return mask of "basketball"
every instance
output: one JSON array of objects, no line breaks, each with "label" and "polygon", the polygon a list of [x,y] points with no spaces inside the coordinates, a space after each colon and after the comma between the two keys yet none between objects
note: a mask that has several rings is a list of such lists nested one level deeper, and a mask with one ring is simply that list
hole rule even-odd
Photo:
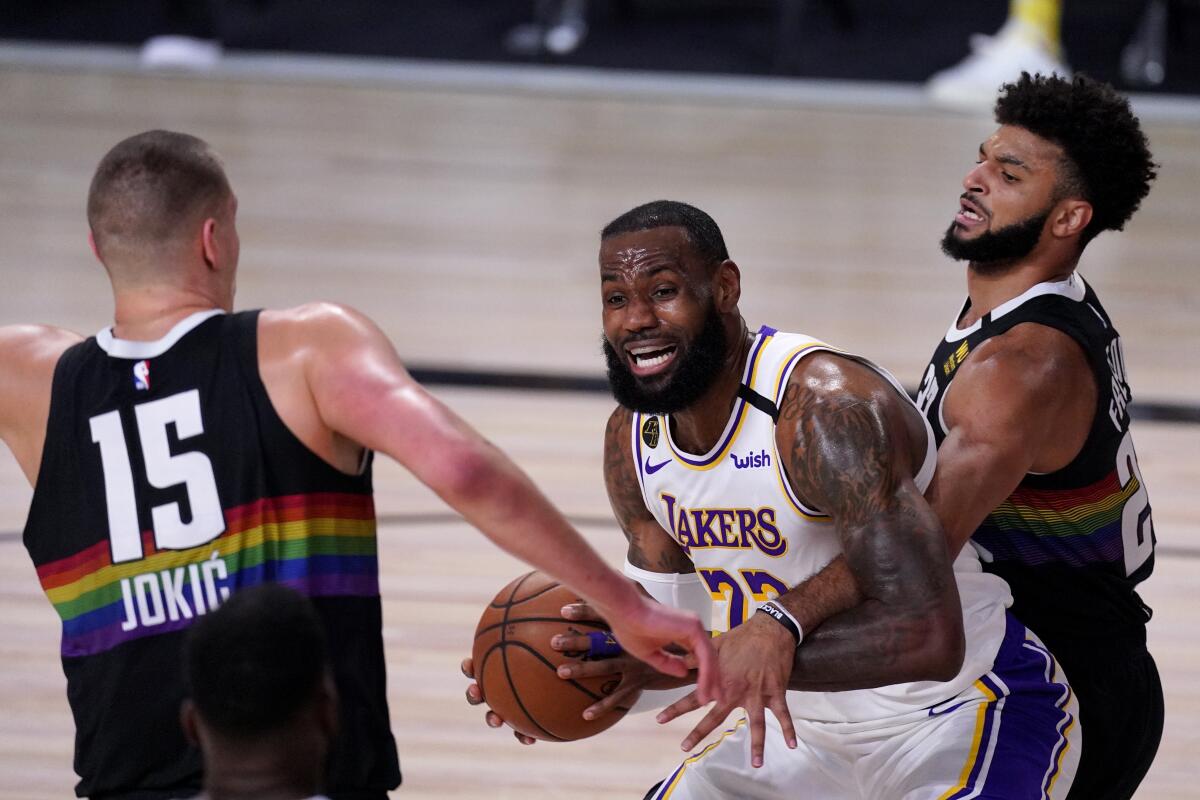
[{"label": "basketball", "polygon": [[545,741],[573,741],[594,735],[614,725],[628,709],[617,708],[590,722],[582,717],[582,711],[618,687],[618,675],[568,680],[557,677],[557,667],[569,659],[582,657],[583,653],[560,652],[551,648],[550,639],[557,634],[608,630],[599,622],[563,620],[560,611],[564,605],[582,601],[577,593],[536,570],[519,577],[503,588],[486,608],[477,626],[472,653],[476,678],[485,702],[517,732]]}]

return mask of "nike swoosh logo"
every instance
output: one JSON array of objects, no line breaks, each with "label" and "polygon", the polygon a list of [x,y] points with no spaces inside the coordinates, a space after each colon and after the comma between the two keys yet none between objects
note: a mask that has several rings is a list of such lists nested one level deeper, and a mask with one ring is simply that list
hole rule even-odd
[{"label": "nike swoosh logo", "polygon": [[952,712],[960,708],[971,701],[963,701],[946,708],[939,710],[934,710],[938,707],[931,707],[928,711],[930,717],[944,715]]},{"label": "nike swoosh logo", "polygon": [[652,465],[648,456],[645,463],[645,470],[646,474],[653,474],[672,462],[669,459],[657,464]]}]

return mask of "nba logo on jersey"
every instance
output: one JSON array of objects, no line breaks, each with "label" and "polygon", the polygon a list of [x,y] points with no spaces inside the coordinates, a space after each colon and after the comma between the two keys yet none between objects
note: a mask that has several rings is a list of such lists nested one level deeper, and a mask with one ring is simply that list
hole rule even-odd
[{"label": "nba logo on jersey", "polygon": [[141,391],[146,391],[150,389],[150,372],[148,360],[143,360],[136,363],[133,367],[134,388]]}]

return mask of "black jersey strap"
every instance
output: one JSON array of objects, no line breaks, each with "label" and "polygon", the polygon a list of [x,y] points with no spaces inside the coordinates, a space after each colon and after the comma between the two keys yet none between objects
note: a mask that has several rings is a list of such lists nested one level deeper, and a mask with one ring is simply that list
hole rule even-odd
[{"label": "black jersey strap", "polygon": [[739,384],[737,391],[737,396],[771,418],[773,422],[777,422],[779,415],[779,409],[773,402],[744,384]]}]

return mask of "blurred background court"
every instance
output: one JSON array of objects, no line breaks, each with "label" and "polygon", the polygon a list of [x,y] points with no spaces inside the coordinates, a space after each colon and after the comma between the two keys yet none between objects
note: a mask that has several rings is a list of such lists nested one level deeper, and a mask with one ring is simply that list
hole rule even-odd
[{"label": "blurred background court", "polygon": [[[963,270],[937,250],[979,143],[993,128],[987,114],[947,111],[930,103],[920,81],[963,56],[968,33],[996,29],[1008,4],[997,0],[955,10],[930,2],[591,2],[575,6],[587,25],[563,53],[548,49],[546,35],[564,6],[532,2],[383,3],[360,0],[329,9],[315,2],[6,3],[0,24],[0,324],[41,321],[91,333],[110,323],[108,283],[87,249],[83,199],[96,162],[115,141],[143,129],[166,127],[201,135],[223,155],[240,204],[239,307],[286,306],[321,298],[353,304],[377,320],[432,389],[517,459],[615,565],[625,542],[611,519],[600,476],[600,442],[611,401],[602,391],[596,251],[600,226],[632,205],[660,197],[689,201],[714,215],[742,272],[746,321],[809,333],[877,360],[911,387],[965,294]],[[1196,5],[1172,0],[1161,81],[1131,85],[1119,65],[1153,3],[1099,2],[1065,10],[1063,36],[1071,62],[1132,92],[1162,171],[1151,195],[1124,233],[1103,235],[1087,249],[1081,268],[1122,330],[1135,399],[1135,439],[1155,514],[1159,559],[1141,594],[1157,612],[1148,629],[1168,697],[1164,744],[1138,798],[1192,799],[1200,776],[1200,621],[1190,609],[1200,574],[1200,278],[1196,273],[1200,239],[1200,111]],[[460,522],[398,467],[379,461],[376,476],[389,689],[405,781],[399,798],[636,798],[677,763],[685,727],[633,716],[593,741],[523,748],[463,702],[459,667],[483,604],[522,568]],[[71,796],[72,727],[58,655],[58,622],[19,540],[30,490],[7,454],[0,470],[0,798],[34,800]],[[164,32],[216,38],[222,50],[210,64],[146,68],[141,44]]]}]

